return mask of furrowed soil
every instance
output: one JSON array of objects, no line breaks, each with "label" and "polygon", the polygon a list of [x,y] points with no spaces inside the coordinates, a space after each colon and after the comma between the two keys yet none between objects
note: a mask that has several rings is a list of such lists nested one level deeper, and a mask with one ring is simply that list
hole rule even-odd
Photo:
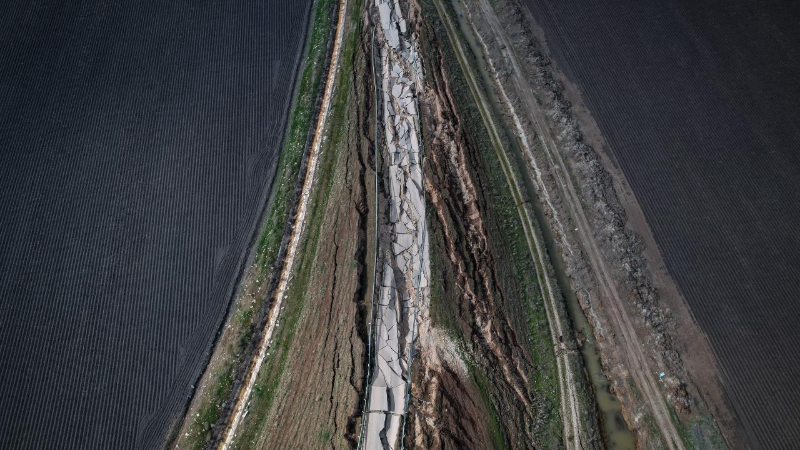
[{"label": "furrowed soil", "polygon": [[318,163],[317,176],[288,291],[283,302],[271,345],[257,378],[244,415],[230,448],[349,448],[354,446],[357,438],[364,378],[369,290],[372,271],[372,254],[366,251],[368,245],[375,245],[366,232],[367,223],[374,222],[374,208],[368,208],[368,191],[374,191],[370,140],[372,108],[371,86],[360,82],[368,79],[362,45],[361,2],[350,0],[348,5],[336,83]]},{"label": "furrowed soil", "polygon": [[[546,308],[541,276],[552,277],[552,268],[534,265],[520,223],[520,217],[497,153],[488,137],[484,124],[433,2],[424,1],[419,5],[411,1],[411,21],[420,36],[427,90],[420,99],[431,229],[431,302],[429,324],[422,325],[406,443],[415,448],[558,448],[578,441],[578,436],[565,437],[559,410],[559,373],[551,337]],[[580,440],[584,448],[602,445],[592,400],[581,372],[580,358],[570,358],[570,370],[577,371],[575,388],[582,408]],[[574,337],[570,331],[561,336],[568,352],[576,353]],[[564,305],[559,302],[560,316],[565,317]]]},{"label": "furrowed soil", "polygon": [[311,1],[271,1],[230,4],[165,4],[156,6],[133,2],[79,4],[11,2],[0,7],[0,138],[0,299],[0,372],[4,381],[0,390],[4,407],[0,417],[0,448],[158,448],[190,399],[226,312],[269,195],[276,168]]},{"label": "furrowed soil", "polygon": [[[631,219],[629,225],[643,237],[652,270],[663,275],[657,282],[663,305],[674,311],[678,326],[673,336],[701,395],[716,403],[730,444],[739,448],[791,448],[800,438],[800,396],[794,382],[800,365],[795,339],[800,312],[794,301],[800,258],[797,224],[800,206],[795,194],[800,186],[800,159],[796,150],[800,139],[800,111],[795,100],[800,92],[798,55],[800,7],[790,2],[745,2],[675,1],[635,4],[620,1],[560,2],[526,1],[558,68],[575,85],[569,100],[586,108],[581,126],[596,121],[595,134],[587,134],[591,145],[604,154]],[[694,320],[706,334],[718,363],[723,393],[702,378],[713,379],[716,362],[694,346],[706,337],[685,332],[681,320],[690,329]],[[735,416],[725,418],[723,399],[728,400]],[[667,273],[674,277],[678,290],[671,288]],[[684,301],[691,311],[681,318]]]}]

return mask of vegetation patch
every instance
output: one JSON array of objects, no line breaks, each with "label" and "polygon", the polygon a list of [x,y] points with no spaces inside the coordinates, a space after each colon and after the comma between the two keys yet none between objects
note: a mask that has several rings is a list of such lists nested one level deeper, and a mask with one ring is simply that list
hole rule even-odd
[{"label": "vegetation patch", "polygon": [[687,423],[684,423],[678,416],[673,406],[670,403],[668,406],[671,418],[677,429],[679,435],[684,444],[687,449],[706,450],[724,449],[728,447],[724,442],[717,426],[710,414],[696,415]]},{"label": "vegetation patch", "polygon": [[467,366],[472,378],[480,393],[482,400],[487,407],[490,414],[489,421],[489,427],[491,435],[492,443],[493,448],[499,450],[508,448],[507,442],[499,416],[490,398],[489,393],[490,382],[484,373],[472,363],[466,362]]}]

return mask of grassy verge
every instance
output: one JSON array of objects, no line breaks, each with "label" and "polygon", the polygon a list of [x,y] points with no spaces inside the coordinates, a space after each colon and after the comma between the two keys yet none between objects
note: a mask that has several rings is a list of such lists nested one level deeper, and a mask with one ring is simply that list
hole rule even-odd
[{"label": "grassy verge", "polygon": [[315,103],[321,86],[328,39],[333,22],[331,13],[334,0],[318,0],[312,15],[305,51],[306,56],[296,93],[272,190],[270,203],[267,208],[253,266],[247,268],[249,283],[237,297],[231,322],[233,336],[231,340],[232,346],[213,374],[211,384],[205,391],[206,398],[192,417],[189,429],[181,446],[192,449],[201,449],[205,447],[213,427],[220,418],[221,407],[231,394],[234,368],[238,366],[240,356],[249,345],[254,329],[255,312],[261,311],[265,300],[264,293],[269,285],[284,231],[288,209],[297,180],[309,131],[313,122]]},{"label": "grassy verge", "polygon": [[332,6],[336,0],[318,0],[315,11],[313,25],[310,32],[306,62],[302,75],[299,81],[298,94],[292,113],[290,126],[288,130],[284,147],[279,164],[278,173],[274,187],[275,193],[266,226],[259,243],[256,263],[263,272],[271,268],[280,246],[287,211],[294,188],[310,128],[313,124],[316,97],[324,80],[323,67],[326,55],[327,44],[335,19],[332,15]]},{"label": "grassy verge", "polygon": [[[488,111],[489,106],[479,103],[476,99],[484,86],[470,83],[461,69],[462,64],[477,73],[478,62],[468,50],[464,55],[456,51],[446,37],[451,32],[462,42],[468,42],[458,29],[449,29],[441,19],[432,0],[422,0],[423,13],[439,39],[445,68],[448,73],[448,83],[469,141],[477,151],[478,161],[477,176],[482,182],[486,199],[487,225],[494,244],[505,258],[505,263],[510,270],[503,275],[504,296],[520,300],[518,304],[510,306],[512,317],[520,317],[519,329],[528,331],[523,335],[534,364],[533,387],[537,394],[538,404],[536,413],[541,419],[534,432],[541,443],[549,443],[561,437],[561,420],[558,410],[559,396],[556,358],[552,348],[549,325],[541,288],[536,280],[537,271],[542,277],[549,276],[546,268],[540,268],[532,259],[527,245],[526,233],[540,233],[537,229],[528,229],[521,221],[518,209],[523,207],[527,200],[521,192],[510,187],[505,173],[516,174],[514,165],[507,160],[503,149],[512,144],[500,128],[498,132],[503,142],[499,142],[487,132],[483,117],[498,117],[497,111]],[[454,11],[446,11],[451,17],[455,17]],[[442,2],[444,7],[448,7],[447,2]]]},{"label": "grassy verge", "polygon": [[[328,120],[327,141],[322,145],[317,172],[318,176],[308,211],[306,231],[302,236],[293,278],[283,303],[285,309],[281,315],[281,325],[275,330],[272,347],[258,374],[248,408],[248,414],[241,424],[232,448],[243,449],[256,447],[260,434],[268,431],[270,425],[267,421],[281,383],[293,374],[287,373],[290,351],[301,322],[308,291],[316,288],[308,284],[315,267],[316,253],[320,243],[321,228],[326,218],[325,213],[334,185],[334,166],[340,150],[346,148],[349,102],[349,87],[352,83],[352,66],[360,29],[360,1],[350,1],[347,22],[356,26],[346,31],[342,44],[336,92],[331,102]],[[319,440],[327,442],[333,438],[330,429],[324,427],[319,429]],[[325,262],[317,262],[324,268]]]},{"label": "grassy verge", "polygon": [[501,421],[496,409],[492,404],[489,394],[489,381],[484,373],[478,368],[467,361],[467,366],[472,378],[479,390],[482,400],[489,408],[490,417],[489,418],[489,429],[491,434],[492,444],[492,448],[499,450],[508,448],[504,431],[501,425]]}]

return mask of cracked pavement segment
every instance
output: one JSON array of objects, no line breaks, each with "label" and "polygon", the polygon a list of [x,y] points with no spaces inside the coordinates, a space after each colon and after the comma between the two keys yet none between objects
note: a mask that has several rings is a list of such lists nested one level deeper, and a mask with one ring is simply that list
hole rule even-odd
[{"label": "cracked pavement segment", "polygon": [[375,0],[379,21],[380,64],[382,73],[383,109],[386,160],[389,164],[389,219],[391,230],[391,257],[383,264],[383,274],[376,318],[376,352],[373,363],[376,369],[369,381],[370,392],[364,448],[368,450],[398,448],[405,414],[407,410],[406,395],[410,381],[408,354],[414,338],[413,331],[418,311],[427,309],[429,269],[426,218],[420,151],[416,101],[417,86],[414,80],[421,80],[421,68],[418,56],[416,35],[409,33],[398,0]]}]

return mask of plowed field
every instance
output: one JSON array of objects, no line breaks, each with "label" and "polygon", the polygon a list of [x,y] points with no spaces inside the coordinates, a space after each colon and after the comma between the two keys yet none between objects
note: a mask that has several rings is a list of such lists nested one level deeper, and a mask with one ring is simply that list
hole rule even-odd
[{"label": "plowed field", "polygon": [[159,448],[173,421],[178,419],[206,362],[269,193],[282,137],[311,0],[216,2],[7,2],[0,6],[0,397],[0,448]]},{"label": "plowed field", "polygon": [[750,447],[791,448],[800,438],[800,391],[795,387],[800,358],[796,343],[800,311],[796,302],[800,269],[800,236],[798,232],[800,177],[800,106],[800,7],[793,2],[747,0],[736,2],[670,0],[659,2],[525,0],[543,31],[554,60],[569,79],[577,84],[608,145],[609,152],[622,169],[642,207],[671,272],[719,358],[728,394]]}]

